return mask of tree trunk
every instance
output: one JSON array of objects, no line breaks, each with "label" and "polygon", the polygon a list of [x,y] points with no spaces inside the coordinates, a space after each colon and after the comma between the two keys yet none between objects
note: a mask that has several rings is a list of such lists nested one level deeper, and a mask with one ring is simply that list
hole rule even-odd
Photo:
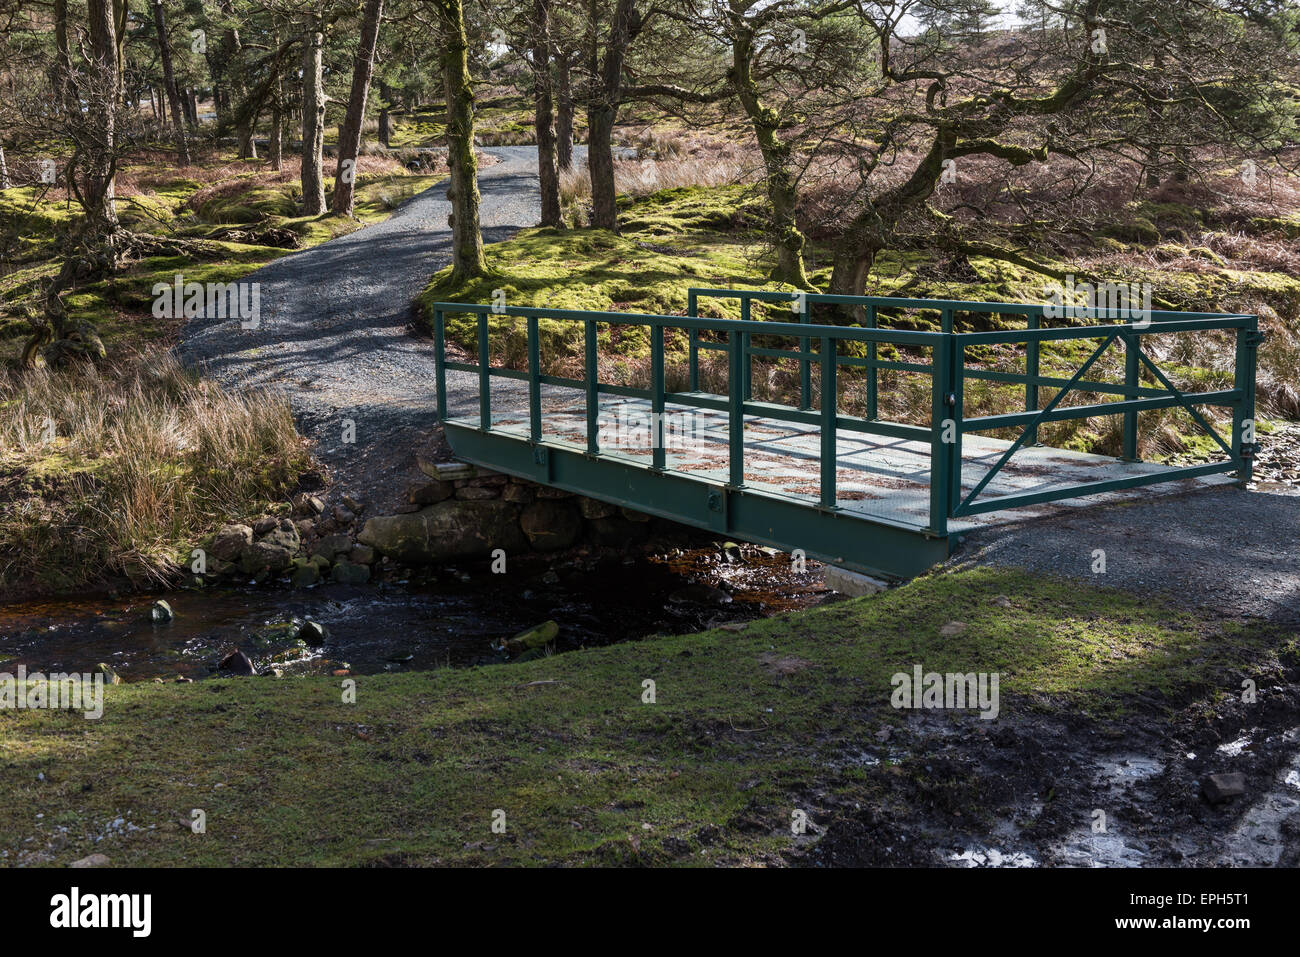
[{"label": "tree trunk", "polygon": [[321,215],[325,210],[323,171],[323,142],[325,105],[322,81],[322,58],[323,36],[318,18],[314,18],[310,27],[303,58],[303,103],[301,184],[304,215]]},{"label": "tree trunk", "polygon": [[285,122],[283,105],[284,97],[283,81],[282,77],[277,76],[272,94],[272,125],[268,150],[271,169],[279,173],[283,168],[283,135]]},{"label": "tree trunk", "polygon": [[591,74],[594,79],[592,94],[587,107],[588,123],[588,160],[592,185],[593,227],[616,230],[616,195],[613,170],[612,135],[622,91],[623,66],[627,51],[636,31],[635,0],[617,0],[603,61],[598,58],[596,34],[593,27],[590,57]]},{"label": "tree trunk", "polygon": [[164,78],[164,84],[179,156],[182,165],[189,166],[191,162],[182,115],[181,101],[175,80],[170,42],[167,33],[165,16],[162,0],[154,0],[154,20]]},{"label": "tree trunk", "polygon": [[804,267],[802,254],[806,239],[797,227],[797,185],[791,166],[791,148],[778,136],[779,118],[775,111],[763,104],[759,98],[759,88],[752,74],[753,32],[743,24],[743,12],[733,4],[732,9],[737,25],[732,47],[732,66],[729,77],[743,108],[751,122],[765,166],[767,192],[772,212],[771,236],[777,261],[770,278],[804,289],[812,288]]},{"label": "tree trunk", "polygon": [[0,143],[0,190],[7,190],[11,188],[11,182],[6,160],[4,146]]},{"label": "tree trunk", "polygon": [[337,215],[353,216],[355,178],[367,97],[373,72],[378,32],[382,13],[383,0],[366,0],[362,19],[360,40],[354,60],[354,68],[347,112],[339,133],[336,176],[331,209]]},{"label": "tree trunk", "polygon": [[99,123],[83,161],[84,183],[81,198],[86,211],[92,236],[103,237],[113,234],[118,225],[115,207],[116,121],[121,83],[117,53],[116,26],[112,0],[88,0],[88,17],[91,46],[92,89],[81,93],[87,104],[86,114],[92,123]]},{"label": "tree trunk", "polygon": [[556,227],[561,226],[561,213],[555,143],[556,134],[554,126],[550,68],[549,12],[549,0],[533,0],[532,13],[532,63],[534,78],[535,120],[541,201],[541,226]]},{"label": "tree trunk", "polygon": [[574,107],[571,86],[571,66],[567,53],[562,53],[556,58],[557,66],[557,110],[556,127],[557,149],[557,168],[563,172],[572,168],[573,140],[573,115]]},{"label": "tree trunk", "polygon": [[381,102],[378,123],[378,141],[386,148],[390,148],[391,128],[391,118],[390,114],[391,92],[388,86],[384,81],[380,80],[377,84]]},{"label": "tree trunk", "polygon": [[451,283],[456,284],[487,273],[483,250],[479,217],[480,196],[477,185],[477,167],[474,149],[474,99],[468,66],[468,49],[462,0],[433,0],[443,26],[442,66],[447,108],[448,163],[450,170],[450,187],[446,193],[453,209],[448,221],[453,231],[452,270]]}]

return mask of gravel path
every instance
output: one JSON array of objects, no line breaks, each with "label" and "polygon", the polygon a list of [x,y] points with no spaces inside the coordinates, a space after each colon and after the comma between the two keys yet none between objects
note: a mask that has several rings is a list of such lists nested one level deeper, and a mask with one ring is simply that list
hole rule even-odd
[{"label": "gravel path", "polygon": [[[303,432],[317,442],[317,454],[349,493],[382,509],[399,501],[410,482],[418,478],[416,453],[436,446],[434,361],[430,343],[408,335],[412,303],[435,271],[451,262],[445,182],[409,200],[386,221],[275,261],[244,280],[260,283],[261,323],[258,329],[243,330],[237,321],[197,319],[186,325],[178,351],[183,361],[232,386],[277,388],[289,395]],[[485,244],[504,240],[521,228],[535,225],[541,215],[534,146],[483,148],[499,161],[480,170],[481,222]],[[449,393],[476,386],[470,376],[449,376]],[[347,419],[355,422],[355,444],[342,442]]]},{"label": "gravel path", "polygon": [[[1180,606],[1200,606],[1212,612],[1236,618],[1259,617],[1291,624],[1300,621],[1300,489],[1275,483],[1248,490],[1229,486],[1082,509],[1034,521],[979,530],[967,536],[951,564],[1011,565],[1046,574],[1079,578],[1098,585],[1117,587],[1140,593],[1164,595]],[[1105,551],[1105,573],[1093,572],[1096,549]]]}]

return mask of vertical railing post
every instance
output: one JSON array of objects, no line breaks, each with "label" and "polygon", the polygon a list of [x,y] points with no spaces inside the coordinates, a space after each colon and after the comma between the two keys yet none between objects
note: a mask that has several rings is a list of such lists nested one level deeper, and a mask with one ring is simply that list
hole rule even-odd
[{"label": "vertical railing post", "polygon": [[664,327],[657,322],[650,327],[651,337],[651,427],[652,467],[657,470],[664,469],[666,462],[666,451],[664,447],[664,426],[663,419],[665,403]]},{"label": "vertical railing post", "polygon": [[[743,394],[746,401],[752,400],[752,335],[748,332],[744,332],[743,337],[744,360],[743,365]],[[751,298],[742,293],[741,298],[741,321],[749,321],[752,317]]]},{"label": "vertical railing post", "polygon": [[835,508],[837,499],[836,486],[837,462],[836,421],[838,400],[837,379],[837,340],[825,335],[821,340],[821,416],[820,501],[823,508]]},{"label": "vertical railing post", "polygon": [[433,327],[435,364],[437,414],[439,421],[445,422],[448,416],[446,382],[445,357],[445,318],[442,310],[435,307]]},{"label": "vertical railing post", "polygon": [[597,327],[595,320],[584,320],[585,357],[584,355],[587,447],[587,452],[594,455],[600,452],[598,432],[599,406],[598,376]]},{"label": "vertical railing post", "polygon": [[743,359],[743,334],[734,328],[728,333],[729,369],[728,395],[729,427],[728,439],[729,453],[729,485],[740,489],[745,484],[744,461],[744,400],[741,386]]},{"label": "vertical railing post", "polygon": [[[688,392],[700,392],[699,371],[699,330],[693,327],[688,330]],[[687,316],[694,318],[698,318],[698,296],[696,290],[692,289],[688,291]]]},{"label": "vertical railing post", "polygon": [[935,535],[946,536],[948,519],[952,506],[951,496],[952,480],[951,444],[944,441],[946,422],[949,418],[949,398],[953,393],[951,378],[951,353],[954,345],[952,335],[944,334],[932,349],[931,467],[930,486],[930,530]]},{"label": "vertical railing post", "polygon": [[[1125,384],[1126,390],[1125,401],[1130,402],[1138,397],[1135,392],[1139,384],[1139,353],[1141,349],[1140,335],[1125,333],[1120,335],[1125,347]],[[1138,413],[1131,409],[1123,413],[1122,444],[1122,460],[1130,462],[1139,462],[1138,443]]]},{"label": "vertical railing post", "polygon": [[[811,408],[811,339],[803,336],[799,341],[799,347],[801,354],[800,401],[800,410],[807,410]],[[798,291],[795,295],[799,306],[799,322],[806,325],[810,323],[810,305],[806,294]]]},{"label": "vertical railing post", "polygon": [[962,500],[962,445],[963,437],[962,426],[964,414],[964,347],[961,333],[951,336],[952,346],[949,353],[950,372],[949,377],[950,388],[948,405],[951,426],[949,435],[941,435],[941,438],[949,438],[950,488],[948,503],[948,515]]},{"label": "vertical railing post", "polygon": [[478,313],[479,400],[480,429],[487,431],[492,429],[490,388],[490,365],[488,316],[485,310]]},{"label": "vertical railing post", "polygon": [[[1040,356],[1039,341],[1035,338],[1030,338],[1026,344],[1026,376],[1028,380],[1025,387],[1025,412],[1036,412],[1039,407],[1039,389],[1037,380],[1040,371],[1039,354]],[[1038,443],[1038,432],[1037,425],[1032,425],[1027,430],[1025,445],[1033,445]],[[1027,318],[1027,330],[1036,330],[1041,327],[1038,314],[1029,314]]]},{"label": "vertical railing post", "polygon": [[[1257,352],[1259,339],[1257,318],[1252,317],[1248,326],[1238,327],[1237,332],[1234,371],[1234,389],[1240,391],[1242,398],[1234,408],[1233,421],[1232,450],[1240,466],[1238,473],[1239,483],[1243,486],[1251,480],[1253,472],[1254,450],[1257,439],[1255,416],[1255,387]],[[1251,447],[1244,448],[1247,438]]]},{"label": "vertical railing post", "polygon": [[[867,421],[874,421],[878,419],[878,370],[876,366],[877,356],[877,343],[873,341],[867,345],[866,402]],[[878,328],[878,320],[877,307],[873,304],[867,306],[865,313],[865,323],[867,328],[872,329]]]},{"label": "vertical railing post", "polygon": [[530,438],[532,442],[540,442],[542,435],[541,410],[540,353],[538,318],[534,316],[526,318],[528,355]]}]

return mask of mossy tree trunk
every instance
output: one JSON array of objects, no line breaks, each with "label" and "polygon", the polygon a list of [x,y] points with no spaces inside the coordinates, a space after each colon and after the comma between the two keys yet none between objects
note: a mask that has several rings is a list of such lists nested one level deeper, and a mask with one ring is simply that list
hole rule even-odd
[{"label": "mossy tree trunk", "polygon": [[549,0],[533,0],[531,24],[532,38],[532,65],[534,81],[535,119],[541,201],[541,225],[551,227],[561,226],[561,211],[559,195],[550,57]]},{"label": "mossy tree trunk", "polygon": [[762,102],[758,85],[753,75],[754,31],[746,16],[754,0],[731,0],[730,9],[733,23],[732,62],[729,78],[740,102],[753,127],[765,168],[765,182],[772,213],[771,233],[776,262],[770,277],[802,289],[812,289],[803,262],[805,238],[798,228],[796,219],[798,196],[796,181],[791,161],[791,147],[779,137],[780,118],[776,111]]},{"label": "mossy tree trunk", "polygon": [[354,60],[354,67],[347,112],[339,134],[337,166],[332,205],[333,212],[338,215],[352,216],[353,212],[356,165],[359,154],[365,111],[373,71],[376,46],[384,0],[366,0],[362,18],[360,40]]},{"label": "mossy tree trunk", "polygon": [[645,22],[636,13],[636,0],[617,0],[609,33],[604,45],[604,57],[600,55],[598,33],[595,25],[598,19],[597,0],[591,0],[590,14],[592,26],[589,69],[593,82],[587,106],[588,126],[588,160],[592,191],[592,226],[616,231],[616,195],[612,149],[612,135],[622,94],[624,65],[628,49]]},{"label": "mossy tree trunk", "polygon": [[571,81],[571,63],[567,52],[561,51],[556,58],[556,107],[556,148],[557,170],[566,171],[572,168],[573,140],[573,118],[574,108]]},{"label": "mossy tree trunk", "polygon": [[323,144],[325,101],[322,79],[322,59],[323,35],[319,17],[314,15],[308,26],[302,66],[303,82],[301,187],[303,196],[303,210],[305,215],[319,215],[325,211],[323,168]]},{"label": "mossy tree trunk", "polygon": [[442,26],[442,68],[446,98],[448,157],[450,184],[447,195],[452,207],[448,222],[452,229],[452,283],[458,283],[487,273],[480,228],[480,196],[477,184],[477,164],[474,149],[474,96],[468,66],[468,49],[462,0],[431,0]]}]

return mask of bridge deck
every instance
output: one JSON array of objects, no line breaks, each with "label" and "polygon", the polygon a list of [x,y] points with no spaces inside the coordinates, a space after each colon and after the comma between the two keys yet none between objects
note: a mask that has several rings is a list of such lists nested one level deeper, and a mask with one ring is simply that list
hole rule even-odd
[{"label": "bridge deck", "polygon": [[[929,520],[931,456],[930,443],[843,432],[837,435],[837,508],[846,513],[925,529]],[[821,434],[818,427],[753,416],[745,416],[745,472],[747,485],[756,491],[788,497],[813,506],[818,505]],[[1036,445],[1018,450],[982,493],[983,498],[1068,488],[1091,482],[1164,471],[1167,467]],[[728,481],[728,414],[724,412],[666,403],[665,410],[666,469],[700,480],[722,485]],[[604,396],[600,403],[599,435],[602,455],[642,468],[652,466],[650,403],[644,399]],[[1220,474],[1183,479],[1163,485],[1117,491],[985,513],[948,522],[951,532],[1124,499],[1237,481],[1233,476]],[[548,385],[542,386],[543,440],[585,450],[587,441],[585,396],[583,390]],[[962,489],[968,493],[1012,443],[1008,441],[967,434],[962,447]],[[529,440],[529,416],[510,393],[522,398],[522,389],[506,388],[494,396],[493,429],[516,439]],[[473,415],[453,415],[450,423],[474,429],[479,427],[476,406]]]}]

